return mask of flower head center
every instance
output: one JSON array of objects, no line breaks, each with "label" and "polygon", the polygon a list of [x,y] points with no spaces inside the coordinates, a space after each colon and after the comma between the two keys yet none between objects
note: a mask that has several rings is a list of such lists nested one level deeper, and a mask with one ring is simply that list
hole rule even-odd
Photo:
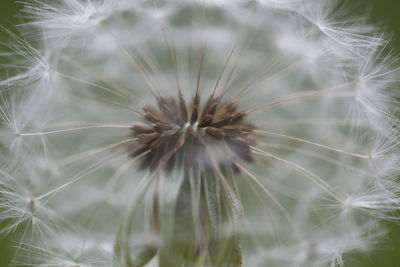
[{"label": "flower head center", "polygon": [[137,141],[127,149],[132,157],[140,157],[141,163],[141,168],[149,168],[153,170],[160,165],[167,169],[176,164],[182,164],[188,168],[204,170],[209,168],[228,167],[235,167],[236,160],[252,161],[251,145],[255,142],[250,135],[255,127],[246,120],[246,113],[239,110],[237,104],[233,101],[222,101],[221,97],[211,95],[202,107],[200,103],[200,98],[197,93],[188,106],[183,96],[166,98],[162,97],[157,97],[157,106],[143,106],[142,122],[132,126],[133,135]]}]

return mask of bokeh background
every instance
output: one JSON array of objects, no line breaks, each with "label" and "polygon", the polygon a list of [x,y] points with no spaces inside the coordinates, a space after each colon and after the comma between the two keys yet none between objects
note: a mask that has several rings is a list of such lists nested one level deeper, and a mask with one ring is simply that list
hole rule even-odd
[{"label": "bokeh background", "polygon": [[[370,16],[370,23],[377,25],[382,26],[385,32],[392,35],[391,47],[400,58],[400,0],[343,0],[344,4],[351,6],[357,5],[350,11],[356,14],[368,12]],[[376,247],[376,251],[365,255],[349,255],[346,258],[346,266],[355,267],[400,267],[400,223],[386,223],[390,233],[386,243]],[[0,44],[3,44],[11,41],[11,40],[5,28],[17,33],[17,25],[27,21],[22,12],[23,4],[18,0],[0,0]],[[9,236],[0,236],[0,267],[8,267],[13,257],[12,246],[16,245]],[[1,53],[6,51],[6,47],[0,45],[0,64],[5,61],[1,57]],[[5,69],[0,65],[0,75],[6,73]],[[0,223],[0,230],[5,224]],[[0,76],[0,80],[6,78]]]}]

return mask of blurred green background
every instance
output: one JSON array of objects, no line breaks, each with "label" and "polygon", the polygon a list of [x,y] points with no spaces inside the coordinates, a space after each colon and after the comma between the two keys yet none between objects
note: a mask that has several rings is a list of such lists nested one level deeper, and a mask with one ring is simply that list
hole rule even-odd
[{"label": "blurred green background", "polygon": [[[357,9],[352,10],[352,12],[359,13],[365,13],[366,11],[370,13],[370,22],[384,27],[388,33],[392,33],[392,47],[395,53],[400,54],[400,0],[344,0],[342,1],[351,6],[357,3]],[[390,229],[390,235],[387,243],[377,248],[378,251],[364,255],[352,255],[346,259],[346,266],[357,267],[400,267],[400,225],[396,223],[387,223],[387,227]],[[22,10],[23,4],[18,0],[0,0],[0,27],[16,31],[16,25],[24,21]],[[0,236],[0,267],[8,267],[13,256],[10,246],[14,245],[11,240],[4,236]],[[6,31],[0,29],[0,42],[4,42],[10,40]],[[0,63],[3,63],[1,57],[0,58]],[[0,230],[2,225],[0,222]],[[2,70],[0,73],[4,73]]]}]

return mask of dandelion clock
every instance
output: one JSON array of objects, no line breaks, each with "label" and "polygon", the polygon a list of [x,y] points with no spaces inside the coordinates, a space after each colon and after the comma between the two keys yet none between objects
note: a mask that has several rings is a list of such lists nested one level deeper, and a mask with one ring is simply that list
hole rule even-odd
[{"label": "dandelion clock", "polygon": [[385,35],[361,17],[350,17],[337,1],[299,0],[135,0],[66,0],[46,1],[38,0],[25,4],[24,13],[30,21],[22,26],[22,37],[15,36],[7,46],[13,50],[1,81],[1,120],[0,219],[7,226],[1,229],[2,236],[13,237],[14,266],[121,266],[128,267],[151,266],[169,267],[186,266],[346,266],[347,257],[372,250],[386,238],[384,221],[398,219],[400,176],[398,80],[397,58],[391,55]]}]

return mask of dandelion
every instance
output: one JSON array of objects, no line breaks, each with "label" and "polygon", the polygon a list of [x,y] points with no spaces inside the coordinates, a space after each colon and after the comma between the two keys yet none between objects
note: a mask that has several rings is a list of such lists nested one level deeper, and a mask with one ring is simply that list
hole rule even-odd
[{"label": "dandelion", "polygon": [[400,172],[397,60],[390,52],[384,34],[360,17],[348,17],[335,1],[267,0],[210,1],[206,0],[163,1],[71,0],[49,2],[38,0],[25,4],[25,13],[31,21],[21,26],[23,37],[14,36],[14,42],[6,45],[14,51],[7,69],[14,76],[2,77],[0,114],[1,122],[0,219],[8,225],[0,231],[15,238],[15,265],[42,266],[344,266],[353,252],[369,252],[386,234],[382,221],[398,219],[400,185],[397,179]]}]

